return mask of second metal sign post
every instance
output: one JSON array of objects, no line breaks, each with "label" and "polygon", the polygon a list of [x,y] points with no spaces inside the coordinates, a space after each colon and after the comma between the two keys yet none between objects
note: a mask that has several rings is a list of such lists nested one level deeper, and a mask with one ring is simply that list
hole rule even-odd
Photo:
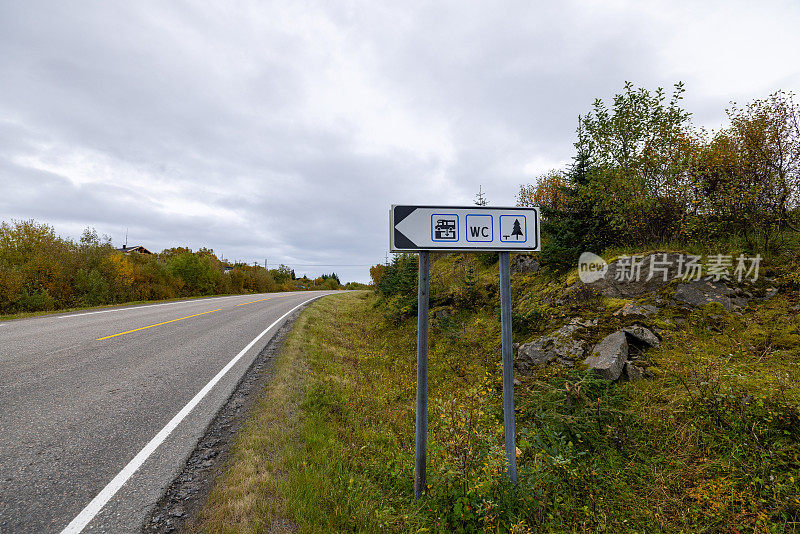
[{"label": "second metal sign post", "polygon": [[420,498],[426,490],[428,348],[430,251],[499,252],[504,423],[505,449],[508,465],[508,477],[515,484],[517,480],[513,370],[513,348],[510,287],[510,252],[539,251],[539,208],[505,208],[434,206],[408,206],[392,205],[390,213],[390,247],[392,252],[419,252],[418,296],[417,385],[414,488],[416,498]]}]

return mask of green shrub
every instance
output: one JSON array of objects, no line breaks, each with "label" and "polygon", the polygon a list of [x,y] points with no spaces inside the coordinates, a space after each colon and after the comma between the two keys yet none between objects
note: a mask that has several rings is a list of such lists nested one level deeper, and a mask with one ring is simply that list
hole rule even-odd
[{"label": "green shrub", "polygon": [[540,255],[543,264],[553,269],[564,270],[575,267],[580,254],[586,251],[598,253],[614,242],[614,237],[608,226],[606,214],[597,203],[588,193],[590,163],[588,154],[580,151],[567,175],[567,186],[562,190],[560,208],[542,207],[542,232],[544,237]]},{"label": "green shrub", "polygon": [[212,270],[211,263],[207,258],[203,258],[190,252],[185,252],[169,258],[167,263],[172,274],[183,281],[182,294],[187,296],[194,295],[202,295],[213,294],[221,283],[221,274]]},{"label": "green shrub", "polygon": [[417,309],[418,256],[411,254],[396,254],[389,265],[387,265],[376,285],[376,290],[381,297],[377,304],[385,304],[385,316],[396,323],[415,314]]},{"label": "green shrub", "polygon": [[108,296],[109,287],[108,283],[97,269],[86,270],[81,268],[77,273],[74,282],[78,300],[80,304],[88,306],[93,306],[109,302],[109,294]]},{"label": "green shrub", "polygon": [[770,522],[796,521],[800,516],[800,463],[800,409],[783,398],[727,387],[719,378],[718,370],[712,367],[694,370],[684,382],[689,397],[680,408],[680,418],[690,422],[697,434],[699,445],[707,456],[726,458],[725,465],[708,471],[704,479],[698,482],[691,493],[699,506],[714,509],[719,514],[731,514],[736,508],[749,509],[751,500],[758,499],[770,513]]},{"label": "green shrub", "polygon": [[47,289],[30,290],[26,288],[22,292],[16,303],[20,310],[28,312],[47,311],[55,309],[55,301],[49,293]]}]

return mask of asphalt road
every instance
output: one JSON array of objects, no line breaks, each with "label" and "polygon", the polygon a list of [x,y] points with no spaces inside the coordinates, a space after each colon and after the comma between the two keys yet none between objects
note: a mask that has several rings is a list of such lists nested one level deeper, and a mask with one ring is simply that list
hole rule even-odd
[{"label": "asphalt road", "polygon": [[[252,362],[278,328],[277,323],[246,351],[247,346],[273,322],[302,303],[327,292],[298,292],[224,297],[48,316],[0,323],[0,533],[60,532],[70,525],[76,532],[86,521],[84,532],[138,532],[147,513],[182,466],[207,427]],[[220,372],[238,355],[239,359],[220,377]]]}]

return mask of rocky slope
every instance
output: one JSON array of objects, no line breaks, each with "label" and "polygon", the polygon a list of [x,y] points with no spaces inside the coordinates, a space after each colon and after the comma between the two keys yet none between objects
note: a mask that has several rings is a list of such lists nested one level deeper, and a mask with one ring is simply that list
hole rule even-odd
[{"label": "rocky slope", "polygon": [[[682,326],[692,310],[702,306],[718,306],[725,311],[738,312],[754,299],[766,300],[778,293],[773,280],[766,278],[757,279],[751,271],[749,277],[729,268],[728,273],[703,277],[699,271],[691,272],[687,267],[687,255],[656,251],[636,258],[622,257],[608,264],[601,276],[587,277],[572,284],[557,298],[556,305],[581,309],[593,318],[572,317],[561,327],[528,343],[519,345],[515,362],[518,371],[524,375],[535,374],[540,367],[551,363],[569,367],[584,365],[597,370],[600,376],[609,380],[635,380],[650,376],[646,354],[648,348],[659,346],[662,335]],[[531,260],[517,259],[517,265],[527,265]]]}]

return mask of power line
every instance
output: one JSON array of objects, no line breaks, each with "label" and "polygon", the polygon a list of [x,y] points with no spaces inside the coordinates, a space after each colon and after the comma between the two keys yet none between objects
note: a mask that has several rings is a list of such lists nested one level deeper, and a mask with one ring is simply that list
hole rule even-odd
[{"label": "power line", "polygon": [[[282,262],[278,265],[283,265],[289,267],[370,267],[374,264],[307,264],[285,263]],[[234,260],[235,265],[239,263],[238,260]],[[258,262],[254,261],[254,265],[258,265]]]},{"label": "power line", "polygon": [[356,267],[373,266],[370,264],[302,264],[288,263],[287,266],[300,267]]}]

